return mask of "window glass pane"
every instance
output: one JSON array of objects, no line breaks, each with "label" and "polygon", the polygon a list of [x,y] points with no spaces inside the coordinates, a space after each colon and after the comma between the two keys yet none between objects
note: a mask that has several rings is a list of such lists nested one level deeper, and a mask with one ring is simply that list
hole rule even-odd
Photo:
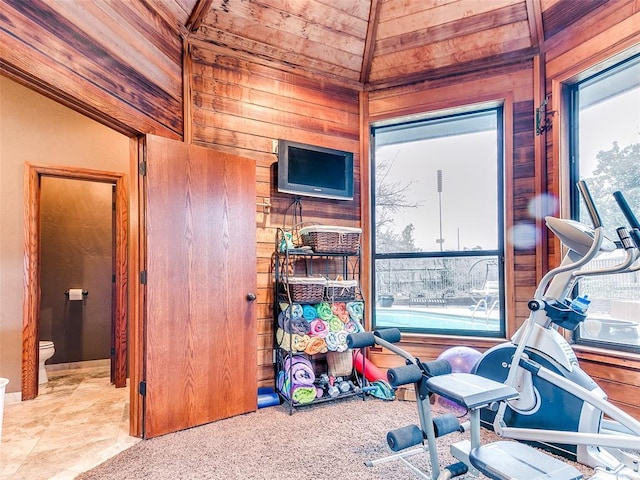
[{"label": "window glass pane", "polygon": [[[624,194],[636,216],[640,216],[640,56],[576,85],[577,117],[572,120],[577,127],[577,163],[575,171],[576,177],[586,180],[609,236],[613,240],[618,240],[614,228],[628,225],[611,194],[618,190]],[[640,342],[640,273],[621,274],[586,277],[579,282],[580,294],[588,294],[592,302],[587,320],[578,330],[578,340],[588,342],[604,342],[623,347],[639,348]],[[619,251],[609,254],[601,255],[590,263],[589,268],[620,263],[624,252]],[[591,224],[583,205],[578,216],[581,221]]]},{"label": "window glass pane", "polygon": [[375,190],[376,252],[407,252],[493,250],[498,249],[498,191],[496,183],[498,177],[496,116],[494,112],[434,120],[417,124],[382,128],[375,133]]},{"label": "window glass pane", "polygon": [[502,167],[501,108],[373,128],[373,159],[375,247],[373,263],[376,306],[373,312],[374,327],[398,327],[405,331],[488,336],[504,335],[502,272]]},{"label": "window glass pane", "polygon": [[501,308],[499,264],[497,255],[482,257],[451,257],[392,259],[379,259],[375,262],[377,301],[375,325],[379,327],[398,327],[406,331],[418,331],[423,330],[441,333],[459,333],[485,335],[494,335],[502,331],[500,317]]}]

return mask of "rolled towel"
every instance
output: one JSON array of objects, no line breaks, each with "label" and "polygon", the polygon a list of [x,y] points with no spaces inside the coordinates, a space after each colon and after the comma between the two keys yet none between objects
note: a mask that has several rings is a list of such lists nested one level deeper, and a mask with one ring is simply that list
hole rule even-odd
[{"label": "rolled towel", "polygon": [[304,352],[310,355],[314,355],[320,353],[326,353],[328,349],[326,344],[325,339],[317,337],[310,337],[310,341],[307,347]]},{"label": "rolled towel", "polygon": [[282,328],[278,328],[276,332],[276,341],[278,345],[282,348],[287,351],[293,350],[294,345],[290,334],[286,332]]},{"label": "rolled towel", "polygon": [[312,364],[310,360],[304,355],[300,354],[288,354],[284,360],[283,365],[284,370],[288,370],[294,365],[298,363],[304,364],[311,368],[312,368]]},{"label": "rolled towel", "polygon": [[277,386],[279,391],[286,397],[292,400],[293,402],[302,404],[307,403],[311,403],[316,397],[316,387],[312,385],[301,385],[294,383],[292,385],[286,372],[280,370],[277,380]]},{"label": "rolled towel", "polygon": [[312,367],[304,363],[298,363],[292,364],[291,371],[291,376],[295,384],[306,385],[313,385],[315,379],[315,375]]},{"label": "rolled towel", "polygon": [[344,328],[347,333],[358,333],[360,330],[360,325],[352,320],[351,320],[345,324]]},{"label": "rolled towel", "polygon": [[346,305],[346,309],[352,319],[358,321],[363,319],[363,313],[364,307],[363,302],[356,301],[354,302],[348,302]]},{"label": "rolled towel", "polygon": [[317,317],[317,313],[316,308],[311,305],[307,304],[303,306],[303,318],[310,322],[316,318]]},{"label": "rolled towel", "polygon": [[346,304],[342,302],[338,302],[331,305],[331,309],[334,315],[338,317],[344,323],[348,323],[350,316],[346,309]]},{"label": "rolled towel", "polygon": [[302,317],[290,320],[290,327],[291,333],[296,333],[301,335],[305,335],[309,333],[309,329],[310,325],[308,321]]},{"label": "rolled towel", "polygon": [[294,403],[305,404],[311,403],[315,400],[317,393],[315,386],[300,386],[294,385],[293,392],[291,397]]},{"label": "rolled towel", "polygon": [[330,304],[326,302],[321,302],[323,303],[320,303],[315,306],[317,313],[318,317],[326,321],[327,321],[332,318],[333,314]]},{"label": "rolled towel", "polygon": [[347,337],[348,333],[344,330],[337,332],[336,336],[337,340],[337,346],[338,344],[336,351],[339,352],[343,352],[347,350],[348,348],[347,341]]},{"label": "rolled towel", "polygon": [[338,317],[334,315],[328,320],[329,330],[332,332],[337,332],[344,329],[344,323]]},{"label": "rolled towel", "polygon": [[307,347],[310,341],[310,337],[307,335],[301,335],[293,334],[294,347],[294,351],[303,352]]},{"label": "rolled towel", "polygon": [[285,312],[281,312],[278,316],[278,326],[288,333],[294,333],[303,335],[308,333],[309,329],[309,325],[305,319],[301,317],[293,319],[287,316]]},{"label": "rolled towel", "polygon": [[276,332],[276,340],[279,346],[285,350],[294,352],[299,351],[304,351],[307,346],[310,338],[306,335],[291,334],[280,328],[278,328]]},{"label": "rolled towel", "polygon": [[310,336],[324,338],[329,331],[329,327],[328,323],[318,318],[310,322],[309,332]]},{"label": "rolled towel", "polygon": [[337,351],[338,349],[338,344],[339,340],[338,339],[337,332],[329,332],[326,337],[325,340],[328,351]]},{"label": "rolled towel", "polygon": [[287,303],[280,303],[280,307],[287,317],[291,319],[297,319],[303,317],[303,308],[300,304],[296,303],[289,304]]}]

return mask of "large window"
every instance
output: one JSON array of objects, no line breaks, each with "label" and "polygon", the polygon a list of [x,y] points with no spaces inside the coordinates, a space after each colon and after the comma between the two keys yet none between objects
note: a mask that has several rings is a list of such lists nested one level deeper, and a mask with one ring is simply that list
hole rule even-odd
[{"label": "large window", "polygon": [[375,228],[373,266],[376,305],[373,314],[374,328],[395,326],[405,331],[487,336],[504,335],[502,167],[503,163],[502,108],[492,108],[485,110],[400,123],[377,125],[372,128],[373,224]]},{"label": "large window", "polygon": [[[640,218],[640,56],[636,56],[566,88],[571,115],[571,181],[573,186],[579,178],[587,182],[610,239],[619,240],[614,228],[628,225],[616,204],[612,193],[619,190],[624,194],[636,216]],[[581,343],[603,345],[621,349],[640,351],[640,272],[586,277],[579,282],[578,288],[581,294],[587,294],[591,300],[588,318],[576,332],[576,342]],[[598,267],[619,264],[624,254],[619,250],[609,254],[603,254],[592,261],[589,267]],[[574,190],[572,201],[573,217],[590,225],[589,219]]]}]

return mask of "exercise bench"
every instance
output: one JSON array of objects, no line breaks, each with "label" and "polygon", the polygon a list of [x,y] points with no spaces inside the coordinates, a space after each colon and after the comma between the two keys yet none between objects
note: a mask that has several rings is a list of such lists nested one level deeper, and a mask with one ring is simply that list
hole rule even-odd
[{"label": "exercise bench", "polygon": [[482,445],[480,437],[480,408],[496,408],[498,404],[518,396],[518,392],[512,387],[478,375],[466,373],[451,373],[426,379],[427,388],[432,392],[458,404],[468,410],[470,423],[470,440],[466,439],[451,445],[451,452],[454,457],[463,462],[470,468],[469,473],[476,474],[481,473],[496,480],[580,480],[583,476],[579,470],[530,446],[520,443],[508,441],[499,441]]}]

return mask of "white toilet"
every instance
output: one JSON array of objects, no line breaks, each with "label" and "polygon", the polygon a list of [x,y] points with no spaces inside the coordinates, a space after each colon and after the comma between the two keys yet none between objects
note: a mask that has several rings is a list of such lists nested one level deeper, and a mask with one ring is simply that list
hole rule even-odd
[{"label": "white toilet", "polygon": [[51,341],[39,341],[39,384],[44,384],[48,382],[48,378],[47,373],[45,367],[45,362],[53,356],[55,352],[54,343]]}]

